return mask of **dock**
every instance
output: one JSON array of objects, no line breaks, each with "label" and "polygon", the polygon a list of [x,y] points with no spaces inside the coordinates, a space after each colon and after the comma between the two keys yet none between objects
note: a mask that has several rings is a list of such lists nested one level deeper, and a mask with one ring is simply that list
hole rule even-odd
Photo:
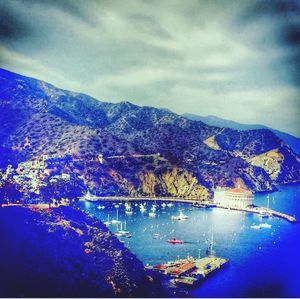
[{"label": "dock", "polygon": [[230,261],[227,259],[218,257],[213,255],[210,255],[202,258],[198,258],[188,257],[187,258],[169,262],[164,264],[159,264],[151,266],[145,266],[146,270],[151,271],[157,272],[170,278],[172,283],[180,285],[190,286],[194,286],[198,284],[204,280],[208,275],[220,269]]},{"label": "dock", "polygon": [[287,222],[296,223],[298,222],[296,218],[290,215],[267,208],[256,206],[244,208],[234,207],[223,206],[219,204],[216,204],[216,207],[219,208],[230,210],[242,211],[245,212],[257,214],[262,215],[267,214],[267,215],[283,219],[289,221]]}]

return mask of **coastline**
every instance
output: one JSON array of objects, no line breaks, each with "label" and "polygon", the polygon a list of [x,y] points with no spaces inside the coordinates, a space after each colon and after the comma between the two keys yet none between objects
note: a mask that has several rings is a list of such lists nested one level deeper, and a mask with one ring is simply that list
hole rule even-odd
[{"label": "coastline", "polygon": [[216,204],[212,201],[204,201],[193,199],[188,199],[172,197],[158,197],[160,198],[154,197],[119,197],[115,196],[99,197],[94,196],[92,199],[86,199],[82,196],[79,200],[93,202],[104,201],[102,202],[109,201],[162,201],[182,203],[186,203],[190,204],[201,203],[201,205],[206,206],[203,208],[219,208],[229,210],[233,210],[250,213],[254,214],[258,214],[269,213],[271,216],[283,219],[291,223],[297,223],[298,221],[296,218],[290,215],[277,211],[260,206],[256,206],[244,208],[236,207],[231,207],[223,206],[219,204]]}]

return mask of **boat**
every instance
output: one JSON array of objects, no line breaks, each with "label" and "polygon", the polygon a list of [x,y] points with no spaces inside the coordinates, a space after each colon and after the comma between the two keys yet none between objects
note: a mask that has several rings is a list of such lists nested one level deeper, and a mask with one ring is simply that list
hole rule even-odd
[{"label": "boat", "polygon": [[171,220],[181,220],[188,219],[188,216],[183,214],[182,210],[180,210],[180,212],[178,216],[173,216],[172,215]]},{"label": "boat", "polygon": [[131,209],[129,210],[125,210],[125,214],[128,215],[132,215],[133,214],[133,210]]},{"label": "boat", "polygon": [[152,236],[153,239],[157,239],[160,238],[160,234],[158,233],[154,233]]},{"label": "boat", "polygon": [[172,203],[168,203],[167,206],[169,207],[173,207],[174,204]]},{"label": "boat", "polygon": [[106,208],[105,207],[104,205],[101,205],[97,207],[98,210],[102,210]]},{"label": "boat", "polygon": [[268,218],[272,217],[272,214],[269,210],[269,201],[270,203],[269,193],[267,196],[267,205],[266,210],[261,212],[262,218]]},{"label": "boat", "polygon": [[120,231],[119,229],[115,234],[117,236],[121,237],[125,237],[129,238],[133,236],[131,234],[130,232],[126,230],[126,220],[124,223],[124,231],[123,228],[122,222],[120,223],[121,225]]},{"label": "boat", "polygon": [[128,215],[132,215],[133,214],[133,210],[130,204],[131,203],[125,203],[125,214]]},{"label": "boat", "polygon": [[119,221],[118,216],[118,211],[119,205],[114,206],[116,207],[117,211],[117,218],[112,220],[111,219],[111,224],[117,225],[121,223],[121,221]]},{"label": "boat", "polygon": [[150,211],[149,213],[149,217],[153,218],[156,217],[156,213],[154,211]]},{"label": "boat", "polygon": [[163,209],[168,205],[166,203],[162,203],[161,206]]},{"label": "boat", "polygon": [[94,195],[90,193],[89,189],[88,191],[85,195],[84,197],[83,195],[83,199],[87,201],[95,201],[97,200],[97,196]]},{"label": "boat", "polygon": [[264,223],[260,224],[260,227],[263,228],[271,228],[272,226],[272,225],[267,223]]},{"label": "boat", "polygon": [[177,238],[173,238],[166,241],[171,244],[172,244],[176,245],[174,244],[182,244],[185,242],[183,240],[175,239]]},{"label": "boat", "polygon": [[213,249],[213,234],[209,245],[207,249],[207,256],[200,258],[200,249],[198,259],[188,255],[186,259],[178,259],[174,261],[170,261],[164,264],[157,264],[152,266],[148,265],[145,266],[145,269],[151,273],[154,271],[167,276],[170,278],[170,282],[187,287],[192,287],[196,285],[200,282],[204,280],[209,275],[219,270],[229,262],[229,260],[225,258],[217,257]]},{"label": "boat", "polygon": [[111,224],[112,224],[110,220],[109,213],[108,216],[107,221],[104,222],[105,225],[108,226]]},{"label": "boat", "polygon": [[258,229],[256,230],[261,229],[261,226],[259,225],[251,225],[252,230],[253,229]]},{"label": "boat", "polygon": [[139,209],[140,207],[140,212],[142,213],[146,212],[146,208],[145,205],[141,204],[140,203]]}]

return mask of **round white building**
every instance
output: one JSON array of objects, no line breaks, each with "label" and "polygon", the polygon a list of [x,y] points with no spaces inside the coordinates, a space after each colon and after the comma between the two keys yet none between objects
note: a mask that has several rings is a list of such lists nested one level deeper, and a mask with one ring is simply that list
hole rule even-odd
[{"label": "round white building", "polygon": [[221,205],[226,207],[230,207],[245,208],[252,205],[253,203],[254,195],[250,190],[244,189],[239,186],[240,187],[229,189],[223,189],[217,188],[214,193],[214,202]]}]

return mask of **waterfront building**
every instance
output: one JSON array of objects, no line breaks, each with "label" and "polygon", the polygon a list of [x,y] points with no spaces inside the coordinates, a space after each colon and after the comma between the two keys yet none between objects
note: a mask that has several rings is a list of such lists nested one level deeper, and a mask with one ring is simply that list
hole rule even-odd
[{"label": "waterfront building", "polygon": [[214,202],[223,206],[230,207],[245,208],[252,205],[253,203],[254,195],[250,190],[244,189],[239,186],[237,188],[225,189],[217,188],[214,193]]}]

